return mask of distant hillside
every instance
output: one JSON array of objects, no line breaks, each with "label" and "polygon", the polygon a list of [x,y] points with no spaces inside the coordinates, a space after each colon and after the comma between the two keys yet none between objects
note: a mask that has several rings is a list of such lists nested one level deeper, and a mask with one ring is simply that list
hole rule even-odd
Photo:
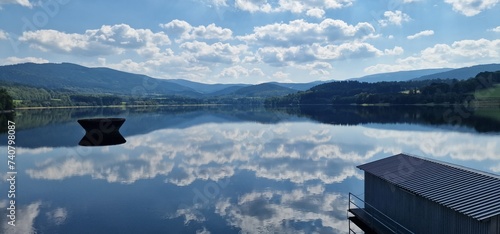
[{"label": "distant hillside", "polygon": [[187,87],[192,89],[200,93],[204,94],[208,94],[220,91],[229,88],[234,87],[239,88],[243,87],[250,86],[249,84],[207,84],[181,79],[169,79],[168,81]]},{"label": "distant hillside", "polygon": [[[352,80],[331,82],[316,86],[306,91],[288,95],[281,97],[274,97],[268,98],[265,102],[266,106],[275,107],[295,105],[339,104],[343,105],[350,104],[401,104],[405,105],[412,104],[462,104],[472,102],[478,104],[479,99],[486,100],[480,103],[484,106],[489,105],[498,106],[497,87],[500,83],[500,71],[495,72],[482,72],[476,75],[474,78],[460,81],[453,79],[388,82],[383,82],[371,83],[355,81]],[[485,91],[479,97],[473,95],[481,90],[491,90]]]},{"label": "distant hillside", "polygon": [[231,93],[232,95],[248,97],[263,97],[282,96],[293,93],[295,93],[299,90],[289,89],[291,88],[282,87],[276,84],[270,83],[264,83],[262,84],[254,85],[238,89]]},{"label": "distant hillside", "polygon": [[[449,71],[453,69],[449,68],[440,68],[438,69],[427,69],[407,71],[403,71],[386,73],[375,74],[351,79],[349,80],[355,80],[361,82],[365,82],[372,83],[384,81],[406,81],[414,79],[422,76]],[[478,73],[477,71],[476,74]]]},{"label": "distant hillside", "polygon": [[471,78],[476,76],[478,73],[487,71],[490,72],[499,71],[500,69],[500,64],[487,64],[483,65],[478,65],[474,66],[455,69],[448,71],[433,74],[422,76],[418,78],[414,79],[415,80],[419,80],[440,79],[453,79],[462,80]]},{"label": "distant hillside", "polygon": [[50,63],[44,64],[25,63],[16,65],[0,66],[0,81],[11,82],[54,90],[63,90],[87,93],[117,94],[126,95],[151,95],[174,94],[193,96],[200,95],[195,90],[166,80],[156,79],[143,75],[128,73],[106,68],[90,68],[74,64],[67,63],[57,64]]},{"label": "distant hillside", "polygon": [[271,84],[275,84],[279,86],[283,87],[300,91],[304,91],[309,89],[313,87],[327,82],[328,81],[313,81],[315,82],[303,83],[284,83],[274,82],[270,82]]}]

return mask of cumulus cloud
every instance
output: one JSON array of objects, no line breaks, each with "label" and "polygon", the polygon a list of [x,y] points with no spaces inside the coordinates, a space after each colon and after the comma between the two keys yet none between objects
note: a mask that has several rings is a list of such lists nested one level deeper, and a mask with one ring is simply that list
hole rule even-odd
[{"label": "cumulus cloud", "polygon": [[180,45],[180,48],[184,49],[192,54],[195,59],[202,62],[221,63],[232,64],[240,61],[239,54],[244,54],[247,49],[247,45],[232,45],[228,43],[217,42],[213,44],[208,44],[205,42],[194,41],[192,42],[186,42]]},{"label": "cumulus cloud", "polygon": [[259,60],[273,66],[285,66],[316,61],[322,61],[341,60],[370,57],[383,55],[384,53],[368,43],[360,42],[349,42],[338,45],[327,45],[323,46],[319,44],[315,43],[311,45],[295,46],[286,48],[282,47],[266,47],[258,49],[257,54]]},{"label": "cumulus cloud", "polygon": [[306,15],[317,18],[323,18],[326,12],[322,9],[316,8],[311,9],[307,10]]},{"label": "cumulus cloud", "polygon": [[393,25],[398,25],[398,26],[402,25],[403,22],[407,22],[411,20],[411,17],[401,11],[397,10],[398,11],[388,11],[384,12],[384,15],[385,19],[383,19],[379,20],[379,24],[384,27],[392,24]]},{"label": "cumulus cloud", "polygon": [[20,57],[7,57],[7,58],[0,60],[0,64],[5,65],[17,64],[24,63],[37,63],[41,64],[50,62],[47,60],[42,58],[30,57],[18,58]]},{"label": "cumulus cloud", "polygon": [[497,32],[495,33],[500,33],[500,26],[497,26],[497,27],[489,29],[488,31]]},{"label": "cumulus cloud", "polygon": [[268,0],[236,0],[235,2],[235,6],[239,9],[253,13],[254,12],[259,12],[257,11],[268,13],[272,11],[273,11],[273,9],[271,5],[266,1]]},{"label": "cumulus cloud", "polygon": [[298,14],[299,13],[309,12],[311,10],[315,9],[319,9],[323,11],[330,9],[337,9],[345,7],[351,6],[354,0],[306,0],[302,1],[288,0],[235,0],[235,7],[240,10],[247,11],[252,13],[259,12],[267,13],[278,12],[290,12]]},{"label": "cumulus cloud", "polygon": [[458,12],[466,16],[470,17],[478,14],[485,10],[492,8],[500,1],[498,0],[475,0],[477,1],[469,0],[444,0],[444,2],[449,4],[452,5],[454,11]]},{"label": "cumulus cloud", "polygon": [[25,7],[32,8],[33,6],[33,4],[28,0],[0,0],[0,9],[2,9],[2,5],[13,4],[17,4]]},{"label": "cumulus cloud", "polygon": [[277,71],[279,72],[275,72],[273,75],[273,77],[278,79],[281,80],[288,78],[289,74],[287,73],[281,72],[283,71]]},{"label": "cumulus cloud", "polygon": [[27,31],[23,33],[19,40],[24,43],[28,43],[32,47],[40,50],[68,54],[76,54],[88,56],[106,55],[108,54],[121,53],[126,49],[138,49],[148,47],[153,48],[164,45],[170,44],[169,37],[162,32],[155,33],[148,29],[135,29],[125,24],[117,25],[103,25],[100,29],[90,30],[86,30],[84,34],[71,33],[67,33],[54,30],[47,30]]},{"label": "cumulus cloud", "polygon": [[160,24],[160,27],[164,29],[168,34],[173,36],[179,38],[179,42],[183,40],[192,40],[201,39],[208,40],[212,39],[219,40],[228,40],[232,38],[232,30],[225,28],[219,27],[212,23],[207,26],[199,25],[201,26],[194,27],[185,21],[177,19],[165,24]]},{"label": "cumulus cloud", "polygon": [[384,50],[384,54],[389,55],[400,55],[404,53],[404,49],[401,47],[397,46],[392,49],[386,49]]},{"label": "cumulus cloud", "polygon": [[249,43],[253,43],[276,46],[292,46],[316,43],[330,43],[355,39],[361,39],[367,36],[372,36],[375,31],[374,27],[371,24],[364,22],[359,23],[355,25],[350,25],[341,20],[336,20],[328,18],[319,23],[310,23],[303,20],[295,20],[288,23],[276,23],[254,28],[254,33],[247,35],[238,37],[238,39],[245,41]]},{"label": "cumulus cloud", "polygon": [[266,75],[263,72],[260,68],[255,68],[249,69],[238,65],[232,67],[224,68],[222,72],[219,75],[219,77],[233,78],[238,79],[244,77],[251,77],[249,76],[258,77],[262,77]]},{"label": "cumulus cloud", "polygon": [[434,35],[434,31],[432,30],[426,30],[419,32],[415,34],[407,36],[407,39],[411,40],[422,37],[427,36],[429,36]]},{"label": "cumulus cloud", "polygon": [[472,40],[466,40],[456,41],[451,44],[437,44],[432,47],[429,47],[421,51],[417,54],[409,57],[399,59],[398,58],[394,64],[379,64],[366,68],[365,72],[370,73],[387,72],[430,68],[451,67],[461,67],[474,65],[480,63],[490,63],[497,62],[500,58],[500,39],[494,40],[490,40],[482,38],[484,39]]}]

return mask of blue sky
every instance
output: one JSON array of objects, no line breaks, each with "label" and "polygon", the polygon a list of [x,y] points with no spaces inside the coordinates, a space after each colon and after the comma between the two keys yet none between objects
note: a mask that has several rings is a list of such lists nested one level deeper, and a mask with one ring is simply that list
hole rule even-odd
[{"label": "blue sky", "polygon": [[145,74],[157,78],[173,79],[178,78],[207,83],[259,83],[272,81],[289,82],[309,82],[317,80],[339,80],[377,73],[428,68],[457,67],[500,62],[500,0],[305,0],[301,1],[285,0],[172,0],[168,1],[152,0],[137,1],[57,0],[0,0],[0,65],[28,62],[70,62],[92,67],[108,67],[129,72]]}]

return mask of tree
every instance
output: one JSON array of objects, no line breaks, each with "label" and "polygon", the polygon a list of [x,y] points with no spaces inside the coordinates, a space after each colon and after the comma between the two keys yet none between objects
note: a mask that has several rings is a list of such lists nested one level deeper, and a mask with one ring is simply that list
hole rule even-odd
[{"label": "tree", "polygon": [[0,89],[0,111],[10,110],[14,109],[13,101],[11,96],[9,95],[5,89]]}]

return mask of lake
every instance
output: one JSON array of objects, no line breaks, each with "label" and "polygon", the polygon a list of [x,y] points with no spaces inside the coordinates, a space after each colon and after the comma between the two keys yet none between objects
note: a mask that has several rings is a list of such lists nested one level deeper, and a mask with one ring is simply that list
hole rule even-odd
[{"label": "lake", "polygon": [[[347,211],[349,192],[363,197],[363,173],[355,166],[403,152],[453,163],[496,174],[500,174],[500,111],[496,109],[476,109],[461,107],[355,107],[309,106],[289,109],[267,110],[262,108],[223,106],[213,107],[92,108],[69,109],[17,110],[16,116],[3,117],[14,121],[16,125],[16,227],[8,226],[7,209],[9,205],[7,176],[0,183],[1,228],[4,233],[261,233],[348,233]],[[90,117],[124,117],[126,121],[120,130],[127,143],[112,146],[86,147],[77,145],[85,132],[76,120]],[[4,125],[0,145],[3,153],[0,174],[7,175],[7,133]]]}]

